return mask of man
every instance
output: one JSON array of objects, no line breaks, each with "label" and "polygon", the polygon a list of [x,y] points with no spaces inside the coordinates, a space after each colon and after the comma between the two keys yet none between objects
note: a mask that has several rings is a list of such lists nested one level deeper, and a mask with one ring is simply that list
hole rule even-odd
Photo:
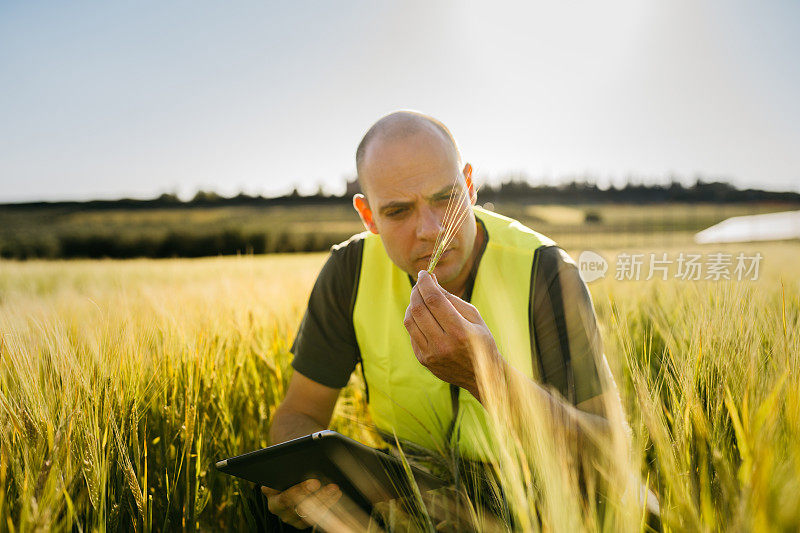
[{"label": "man", "polygon": [[[509,219],[474,207],[476,196],[469,163],[462,166],[461,156],[452,135],[442,123],[418,112],[399,111],[383,117],[370,128],[358,147],[356,159],[359,182],[364,194],[354,195],[353,204],[368,231],[334,247],[317,280],[292,350],[294,372],[284,401],[274,415],[270,436],[273,444],[327,428],[339,393],[359,362],[365,379],[370,412],[379,432],[434,451],[452,446],[467,459],[485,460],[487,425],[479,366],[485,374],[504,376],[522,384],[530,394],[551,405],[568,419],[603,427],[605,395],[616,395],[601,345],[590,298],[572,260],[550,240]],[[264,487],[270,510],[290,526],[307,527],[305,507],[311,500],[326,507],[339,499],[339,489],[311,480],[281,493]],[[425,272],[443,228],[449,204],[465,217],[431,275]],[[454,185],[458,192],[455,205],[449,201]]]}]

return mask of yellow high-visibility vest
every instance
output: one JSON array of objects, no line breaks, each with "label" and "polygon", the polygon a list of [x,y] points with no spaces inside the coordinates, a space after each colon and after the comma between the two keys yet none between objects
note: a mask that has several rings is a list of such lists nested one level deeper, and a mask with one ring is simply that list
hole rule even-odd
[{"label": "yellow high-visibility vest", "polygon": [[[388,256],[378,235],[370,234],[364,240],[362,261],[353,315],[355,331],[369,393],[369,411],[378,429],[432,450],[447,450],[447,436],[453,413],[449,384],[439,379],[419,363],[413,352],[409,335],[403,323],[412,288],[408,274],[395,265]],[[471,302],[478,310],[490,330],[503,357],[518,370],[533,378],[538,377],[538,366],[533,366],[529,312],[534,251],[541,246],[555,243],[512,219],[475,207],[473,212],[483,222],[488,234],[488,240],[476,274]],[[458,396],[458,416],[453,434],[458,436],[458,449],[463,456],[478,460],[487,458],[486,442],[491,442],[484,409],[471,394],[464,391]]]}]

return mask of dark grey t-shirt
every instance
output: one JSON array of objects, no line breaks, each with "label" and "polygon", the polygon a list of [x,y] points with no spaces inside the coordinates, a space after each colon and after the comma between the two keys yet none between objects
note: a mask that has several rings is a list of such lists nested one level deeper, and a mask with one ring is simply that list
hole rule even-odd
[{"label": "dark grey t-shirt", "polygon": [[[556,246],[542,246],[534,252],[529,316],[532,352],[544,384],[549,385],[574,404],[593,398],[602,391],[596,362],[602,357],[602,348],[591,298],[575,264],[563,250]],[[316,281],[291,351],[294,355],[292,365],[296,371],[317,382],[332,388],[343,388],[361,358],[354,329],[353,316],[363,249],[363,236],[357,235],[347,241],[334,246]],[[479,256],[464,299],[468,300],[479,262]]]}]

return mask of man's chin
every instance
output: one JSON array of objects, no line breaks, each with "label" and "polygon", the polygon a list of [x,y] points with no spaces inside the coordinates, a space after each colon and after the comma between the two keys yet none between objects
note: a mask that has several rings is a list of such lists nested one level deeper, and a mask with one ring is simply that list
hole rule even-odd
[{"label": "man's chin", "polygon": [[437,267],[432,271],[440,285],[446,284],[452,281],[456,278],[458,273],[454,271],[454,265],[448,264],[437,265]]}]

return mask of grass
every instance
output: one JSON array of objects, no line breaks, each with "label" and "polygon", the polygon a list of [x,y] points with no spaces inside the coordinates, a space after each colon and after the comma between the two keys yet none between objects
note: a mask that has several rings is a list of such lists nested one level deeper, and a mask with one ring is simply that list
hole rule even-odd
[{"label": "grass", "polygon": [[[184,260],[0,262],[0,531],[81,530],[245,529],[253,524],[248,502],[254,497],[248,484],[217,473],[212,466],[217,459],[268,445],[268,424],[288,382],[291,341],[324,254]],[[646,528],[637,488],[646,483],[659,497],[666,530],[794,530],[800,527],[800,287],[794,265],[800,245],[789,243],[727,248],[760,251],[765,255],[761,280],[750,282],[615,281],[611,276],[590,285],[609,358],[631,429],[629,446],[619,433],[611,443],[605,467],[605,507],[582,498],[563,436],[549,430],[541,408],[514,397],[514,411],[497,408],[490,414],[502,439],[496,485],[506,494],[510,509],[497,522],[467,497],[462,518],[467,525],[557,530],[637,530]],[[355,377],[338,402],[332,428],[367,443],[374,443],[358,381]],[[608,259],[626,240],[603,253]]]}]

